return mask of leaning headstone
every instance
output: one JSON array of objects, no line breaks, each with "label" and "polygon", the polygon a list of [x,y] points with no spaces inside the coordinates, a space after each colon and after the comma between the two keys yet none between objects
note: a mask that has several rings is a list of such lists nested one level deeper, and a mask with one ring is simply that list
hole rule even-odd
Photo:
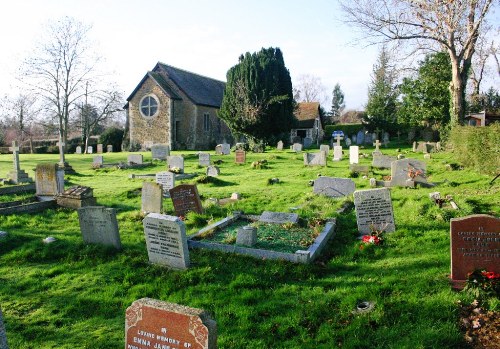
[{"label": "leaning headstone", "polygon": [[279,140],[281,141],[278,141],[277,146],[277,150],[283,150],[283,145],[284,147],[283,141]]},{"label": "leaning headstone", "polygon": [[127,158],[127,161],[129,165],[138,164],[143,164],[143,155],[141,154],[129,154]]},{"label": "leaning headstone", "polygon": [[378,154],[373,154],[372,166],[376,168],[391,168],[391,166],[392,162],[397,160],[397,157],[393,156],[384,155]]},{"label": "leaning headstone", "polygon": [[276,212],[268,211],[264,211],[261,215],[259,219],[259,222],[265,223],[276,224],[282,224],[289,223],[294,224],[298,223],[298,218],[299,220],[298,214],[294,213]]},{"label": "leaning headstone", "polygon": [[219,176],[220,172],[220,170],[218,166],[208,166],[206,170],[206,175],[211,177],[215,177]]},{"label": "leaning headstone", "polygon": [[334,152],[333,161],[338,161],[342,160],[343,156],[343,150],[342,146],[340,146],[336,145],[335,147],[334,145]]},{"label": "leaning headstone", "polygon": [[141,200],[141,211],[148,213],[162,213],[162,208],[163,190],[161,185],[157,183],[151,182],[143,182]]},{"label": "leaning headstone", "polygon": [[87,149],[87,153],[89,154],[93,154],[93,147],[92,146],[88,146]]},{"label": "leaning headstone", "polygon": [[427,183],[426,176],[426,164],[425,162],[409,158],[405,158],[405,159],[393,161],[391,165],[391,186],[407,186],[409,180],[415,183]]},{"label": "leaning headstone", "polygon": [[156,173],[155,178],[156,183],[157,183],[162,186],[163,194],[163,196],[168,197],[169,197],[169,190],[175,187],[175,174],[169,171],[163,171],[161,172]]},{"label": "leaning headstone", "polygon": [[202,166],[207,167],[205,166],[210,166],[210,154],[205,152],[200,152],[199,155],[199,165]]},{"label": "leaning headstone", "polygon": [[480,214],[459,218],[452,218],[450,222],[451,260],[451,279],[455,287],[460,288],[463,286],[468,274],[478,269],[484,269],[489,272],[500,273],[500,219],[493,216]]},{"label": "leaning headstone", "polygon": [[321,151],[318,153],[304,153],[303,155],[304,161],[304,165],[309,166],[326,166],[327,162],[327,157],[325,152]]},{"label": "leaning headstone", "polygon": [[224,143],[220,145],[222,146],[222,147],[221,151],[222,149],[222,154],[225,155],[229,155],[230,153],[230,144]]},{"label": "leaning headstone", "polygon": [[167,158],[170,154],[170,149],[168,145],[164,144],[155,144],[151,146],[152,159],[155,160],[166,160]]},{"label": "leaning headstone", "polygon": [[75,153],[78,154],[82,154],[82,147],[81,146],[77,146],[76,149]]},{"label": "leaning headstone", "polygon": [[378,188],[380,189],[360,190],[354,192],[354,201],[356,213],[358,231],[362,235],[366,235],[371,233],[373,229],[382,229],[386,232],[395,232],[395,226],[390,190],[387,188]]},{"label": "leaning headstone", "polygon": [[183,184],[175,187],[169,190],[170,196],[172,200],[176,216],[185,216],[188,212],[192,211],[198,213],[203,213],[203,208],[201,203],[196,185]]},{"label": "leaning headstone", "polygon": [[112,153],[113,151],[113,145],[107,145],[107,151],[108,153]]},{"label": "leaning headstone", "polygon": [[98,154],[102,154],[103,152],[103,144],[97,144],[97,152]]},{"label": "leaning headstone", "polygon": [[12,142],[12,146],[8,149],[13,152],[13,170],[8,173],[8,177],[11,182],[15,184],[24,183],[28,183],[32,182],[32,180],[25,171],[20,168],[19,157],[19,147],[16,140]]},{"label": "leaning headstone", "polygon": [[356,144],[359,145],[364,144],[365,136],[363,131],[361,130],[359,131],[358,132],[356,138]]},{"label": "leaning headstone", "polygon": [[125,331],[125,349],[132,349],[154,348],[159,349],[177,349],[184,348],[215,349],[217,346],[217,327],[216,323],[205,311],[180,305],[147,298],[143,298],[136,301],[126,310]]},{"label": "leaning headstone", "polygon": [[36,167],[36,194],[38,197],[50,199],[63,192],[64,190],[64,170],[59,169],[58,164],[38,164]]},{"label": "leaning headstone", "polygon": [[350,164],[358,164],[359,162],[359,146],[350,146],[349,149],[349,160]]},{"label": "leaning headstone", "polygon": [[3,318],[2,310],[0,307],[0,349],[8,349],[7,339],[6,330],[4,325]]},{"label": "leaning headstone", "polygon": [[324,195],[330,197],[343,197],[352,194],[355,190],[355,183],[351,179],[343,178],[334,178],[322,176],[314,180],[313,193],[318,194]]},{"label": "leaning headstone", "polygon": [[80,227],[84,243],[95,244],[100,244],[114,247],[117,249],[121,249],[121,244],[117,220],[116,217],[116,212],[114,208],[108,208],[101,206],[86,206],[88,207],[79,208],[78,212]]},{"label": "leaning headstone", "polygon": [[303,148],[302,144],[300,143],[294,143],[292,146],[293,151],[297,152],[301,152]]},{"label": "leaning headstone", "polygon": [[329,145],[323,145],[325,144],[321,145],[320,146],[320,151],[325,152],[326,155],[328,156],[330,149]]},{"label": "leaning headstone", "polygon": [[171,170],[175,168],[180,170],[179,174],[180,173],[184,173],[184,158],[181,156],[170,156],[167,158],[168,170]]},{"label": "leaning headstone", "polygon": [[149,260],[153,264],[161,265],[177,269],[187,269],[190,264],[189,254],[185,228],[185,224],[178,217],[154,213],[150,213],[144,218],[143,223],[145,237]]},{"label": "leaning headstone", "polygon": [[103,165],[103,156],[101,155],[97,155],[99,156],[94,156],[93,159],[93,165]]},{"label": "leaning headstone", "polygon": [[245,164],[246,160],[246,152],[243,150],[236,150],[235,153],[235,163],[238,164]]}]

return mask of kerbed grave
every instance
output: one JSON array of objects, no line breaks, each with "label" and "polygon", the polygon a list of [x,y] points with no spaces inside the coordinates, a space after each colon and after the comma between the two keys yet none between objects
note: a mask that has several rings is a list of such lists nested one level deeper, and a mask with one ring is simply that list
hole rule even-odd
[{"label": "kerbed grave", "polygon": [[[188,244],[190,248],[197,248],[214,250],[245,255],[263,259],[284,260],[296,263],[310,263],[319,257],[327,243],[334,236],[336,223],[334,218],[328,220],[314,229],[295,224],[296,217],[283,213],[277,213],[271,216],[278,217],[275,223],[269,223],[270,212],[266,212],[263,216],[253,216],[237,213],[202,229],[188,238]],[[257,241],[253,247],[247,247],[235,244],[238,230],[249,225],[257,228]],[[283,223],[286,216],[291,219]]]}]

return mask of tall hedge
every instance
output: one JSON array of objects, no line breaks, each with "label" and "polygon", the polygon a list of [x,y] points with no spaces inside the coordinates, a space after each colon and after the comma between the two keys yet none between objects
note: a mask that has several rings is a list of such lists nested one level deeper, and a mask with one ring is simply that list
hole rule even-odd
[{"label": "tall hedge", "polygon": [[474,169],[481,173],[490,174],[496,174],[500,173],[500,123],[496,123],[486,127],[456,126],[451,130],[450,139],[450,144],[452,147],[454,155],[460,164]]}]

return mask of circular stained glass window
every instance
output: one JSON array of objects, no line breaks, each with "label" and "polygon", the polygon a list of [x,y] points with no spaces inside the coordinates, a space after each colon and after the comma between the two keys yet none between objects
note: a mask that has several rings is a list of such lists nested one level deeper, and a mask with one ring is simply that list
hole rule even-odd
[{"label": "circular stained glass window", "polygon": [[142,99],[140,103],[140,110],[141,114],[145,117],[153,117],[157,115],[159,110],[159,103],[155,95],[147,95],[142,98]]}]

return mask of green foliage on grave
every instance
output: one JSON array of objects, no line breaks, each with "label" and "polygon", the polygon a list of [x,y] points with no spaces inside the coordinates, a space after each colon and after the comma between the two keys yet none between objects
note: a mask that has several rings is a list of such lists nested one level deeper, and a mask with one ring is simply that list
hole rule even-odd
[{"label": "green foliage on grave", "polygon": [[[188,235],[239,210],[258,216],[265,210],[298,213],[301,218],[312,222],[333,216],[337,217],[336,233],[318,261],[307,266],[203,250],[190,250],[191,266],[187,271],[175,271],[149,264],[140,212],[142,179],[131,179],[128,175],[156,173],[165,169],[165,162],[155,162],[148,168],[105,171],[91,170],[93,154],[69,154],[66,158],[76,171],[77,175],[66,175],[66,187],[78,184],[92,187],[98,204],[115,208],[123,247],[121,251],[83,243],[76,212],[69,209],[51,209],[39,214],[0,215],[0,230],[8,232],[8,236],[0,239],[0,299],[10,348],[123,348],[125,309],[136,299],[149,297],[203,309],[211,313],[217,322],[219,348],[466,348],[458,323],[457,303],[464,296],[452,290],[449,285],[450,263],[449,218],[478,213],[500,216],[499,185],[489,185],[492,177],[468,167],[449,170],[447,164],[464,164],[448,152],[432,153],[432,160],[427,160],[428,180],[439,184],[433,188],[391,188],[391,194],[397,231],[387,234],[383,245],[359,249],[355,211],[351,209],[342,214],[335,213],[348,199],[332,199],[312,194],[309,182],[319,176],[349,177],[349,159],[336,162],[329,161],[327,167],[304,167],[302,154],[269,149],[263,154],[247,153],[247,166],[238,166],[229,155],[219,165],[221,173],[216,182],[196,184],[206,211],[202,214],[188,213],[185,221]],[[20,154],[20,165],[33,179],[36,163],[58,163],[58,154]],[[185,154],[185,173],[198,173],[197,177],[175,183],[194,183],[206,170],[199,167],[195,151],[174,151],[173,155]],[[429,193],[436,191],[452,196],[460,209],[455,211],[447,204],[441,210],[429,200]],[[398,143],[382,149],[385,155],[397,156],[397,147],[408,157],[422,158],[421,154],[412,154],[410,146]],[[365,300],[376,302],[373,311],[364,314],[354,312],[357,303]],[[0,177],[12,169],[12,155],[0,155]],[[105,153],[105,163],[126,162],[127,153]],[[209,198],[228,199],[234,191],[241,194],[241,200],[220,206]],[[269,165],[266,170],[252,170],[250,163],[266,159]],[[368,178],[353,178],[357,189],[369,189]],[[171,199],[164,199],[165,214],[173,215]],[[390,174],[390,170],[376,170],[373,175],[379,179]],[[41,239],[53,235],[58,241],[46,246]],[[267,178],[280,178],[280,185],[267,185]],[[371,159],[362,157],[359,164],[370,165]],[[151,160],[151,152],[143,152],[145,162]]]}]

